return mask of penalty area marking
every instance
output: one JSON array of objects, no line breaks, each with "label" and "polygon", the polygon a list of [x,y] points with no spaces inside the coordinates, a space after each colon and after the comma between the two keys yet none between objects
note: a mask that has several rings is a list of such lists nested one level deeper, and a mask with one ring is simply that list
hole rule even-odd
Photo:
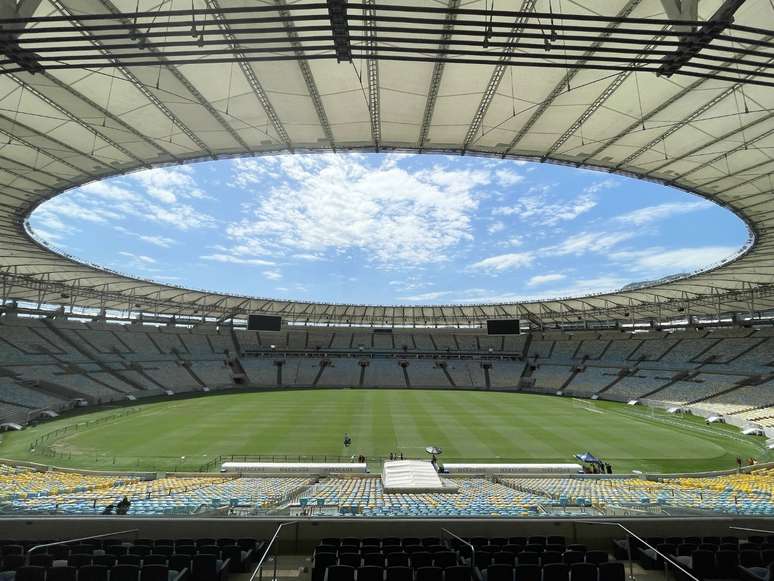
[{"label": "penalty area marking", "polygon": [[601,414],[605,414],[605,412],[592,407],[588,407],[588,404],[582,400],[573,397],[573,401],[577,403],[581,407],[585,410],[594,413]]}]

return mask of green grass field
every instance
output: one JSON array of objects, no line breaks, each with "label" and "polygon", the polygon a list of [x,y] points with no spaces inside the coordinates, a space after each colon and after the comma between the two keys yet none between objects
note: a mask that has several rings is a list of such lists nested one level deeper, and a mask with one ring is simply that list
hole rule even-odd
[{"label": "green grass field", "polygon": [[[68,417],[4,436],[0,448],[0,457],[82,468],[165,470],[196,470],[220,455],[288,455],[290,460],[315,455],[319,460],[361,453],[373,459],[400,450],[409,457],[425,457],[424,446],[432,444],[444,449],[442,460],[541,462],[571,462],[575,453],[588,450],[612,464],[617,471],[692,471],[733,468],[736,456],[766,459],[762,439],[742,436],[736,428],[718,425],[706,426],[700,418],[676,417],[642,408],[635,409],[621,404],[526,394],[462,391],[398,390],[315,390],[237,393],[168,401]],[[343,432],[349,432],[354,442],[350,449],[343,447]]]}]

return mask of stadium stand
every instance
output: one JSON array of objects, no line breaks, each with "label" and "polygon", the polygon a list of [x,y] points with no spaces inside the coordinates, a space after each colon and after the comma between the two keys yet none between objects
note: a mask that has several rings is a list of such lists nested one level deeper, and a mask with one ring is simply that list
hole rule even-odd
[{"label": "stadium stand", "polygon": [[588,397],[600,391],[601,388],[608,385],[618,377],[619,368],[607,367],[600,367],[584,366],[583,371],[574,375],[571,382],[566,386],[565,391],[568,395]]},{"label": "stadium stand", "polygon": [[406,370],[409,377],[411,387],[429,387],[442,385],[449,386],[448,381],[442,370],[435,361],[427,359],[419,359],[415,360],[410,360]]},{"label": "stadium stand", "polygon": [[368,364],[364,369],[363,380],[361,385],[371,387],[406,387],[405,377],[401,368],[397,360],[393,359],[381,360],[383,359],[371,359]]},{"label": "stadium stand", "polygon": [[323,381],[322,385],[328,385],[334,387],[350,387],[359,385],[361,369],[356,359],[351,359],[337,358],[331,360],[330,365],[328,365],[322,375]]},{"label": "stadium stand", "polygon": [[772,474],[768,471],[728,477],[688,479],[683,478],[648,481],[632,478],[620,479],[570,478],[536,478],[502,479],[502,483],[521,491],[547,495],[561,505],[575,504],[580,505],[588,504],[605,510],[615,507],[641,509],[653,506],[701,510],[710,513],[727,513],[739,515],[774,515],[774,508],[770,501]]},{"label": "stadium stand", "polygon": [[727,413],[741,421],[759,421],[764,426],[772,423],[767,407],[774,404],[767,396],[774,358],[769,329],[723,328],[715,330],[635,333],[609,331],[551,332],[499,337],[472,331],[433,334],[417,330],[388,333],[322,329],[253,332],[212,325],[178,327],[25,317],[10,314],[0,320],[0,420],[25,423],[39,409],[65,410],[79,397],[91,403],[157,396],[168,390],[179,393],[238,386],[247,387],[434,387],[476,389],[519,389],[524,376],[530,381],[520,388],[551,393],[564,389],[571,395],[616,400],[645,399],[663,406],[689,406],[698,413]]},{"label": "stadium stand", "polygon": [[228,479],[213,477],[191,477],[185,478],[168,477],[127,483],[109,478],[109,483],[99,487],[81,483],[75,478],[78,485],[68,490],[48,491],[44,494],[27,493],[26,498],[18,493],[9,504],[11,509],[52,513],[79,514],[100,514],[108,504],[117,504],[125,495],[132,502],[131,513],[136,516],[188,515],[227,507],[232,508],[240,506],[260,511],[271,508],[288,499],[311,483],[309,478],[288,477],[284,478],[250,478]]},{"label": "stadium stand", "polygon": [[345,507],[356,507],[356,513],[364,516],[385,517],[412,517],[431,516],[448,517],[471,516],[493,516],[510,517],[536,515],[538,505],[549,499],[538,494],[522,493],[483,479],[465,479],[454,482],[459,485],[459,492],[455,494],[419,493],[385,493],[380,478],[330,478],[304,492],[303,496],[311,502],[321,498],[323,502]]},{"label": "stadium stand", "polygon": [[191,476],[119,476],[49,470],[43,471],[3,464],[0,468],[0,514],[37,513],[94,514],[126,496],[131,500],[131,514],[150,516],[242,510],[249,514],[264,514],[276,511],[300,511],[303,507],[320,505],[334,508],[332,515],[354,514],[366,517],[552,517],[583,514],[602,515],[649,513],[656,516],[670,510],[693,510],[705,515],[722,514],[772,517],[774,509],[770,499],[774,489],[774,469],[768,468],[714,477],[663,477],[645,480],[635,477],[578,476],[574,477],[504,477],[492,479],[460,476],[446,479],[451,492],[385,492],[380,476],[319,477],[299,475],[255,477]]},{"label": "stadium stand", "polygon": [[541,362],[537,367],[532,374],[535,380],[535,388],[542,391],[553,392],[560,390],[564,387],[571,378],[574,368],[566,365],[556,365],[552,363]]},{"label": "stadium stand", "polygon": [[505,389],[513,389],[518,387],[525,368],[525,363],[518,361],[498,360],[491,363],[492,366],[489,372],[491,387]]}]

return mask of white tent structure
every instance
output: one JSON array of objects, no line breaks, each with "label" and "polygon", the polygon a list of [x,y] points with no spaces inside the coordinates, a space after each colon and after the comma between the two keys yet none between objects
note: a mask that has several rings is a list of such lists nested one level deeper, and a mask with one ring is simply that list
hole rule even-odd
[{"label": "white tent structure", "polygon": [[[774,12],[769,0],[614,0],[580,3],[534,0],[508,2],[411,0],[313,1],[204,0],[160,2],[142,0],[3,0],[0,66],[0,290],[3,299],[155,315],[244,319],[247,313],[278,314],[289,320],[322,324],[407,325],[464,325],[496,318],[519,318],[537,324],[664,320],[677,317],[759,313],[774,308],[774,72]],[[708,270],[665,283],[592,296],[507,304],[423,306],[344,305],[237,296],[171,286],[126,276],[58,254],[30,235],[25,218],[42,202],[73,187],[137,169],[217,158],[322,150],[437,152],[545,161],[637,177],[695,193],[734,212],[750,226],[750,242],[739,254]]]}]

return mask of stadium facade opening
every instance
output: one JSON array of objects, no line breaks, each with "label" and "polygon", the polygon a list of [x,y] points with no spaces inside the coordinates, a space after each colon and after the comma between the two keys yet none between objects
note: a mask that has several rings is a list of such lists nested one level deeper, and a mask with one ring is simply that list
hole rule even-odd
[{"label": "stadium facade opening", "polygon": [[39,206],[29,219],[31,231],[46,244],[80,260],[160,283],[236,294],[360,304],[449,304],[492,303],[593,294],[683,277],[741,253],[750,237],[744,223],[731,212],[698,197],[641,180],[548,164],[458,156],[342,153],[244,158],[145,170],[76,188]]}]

